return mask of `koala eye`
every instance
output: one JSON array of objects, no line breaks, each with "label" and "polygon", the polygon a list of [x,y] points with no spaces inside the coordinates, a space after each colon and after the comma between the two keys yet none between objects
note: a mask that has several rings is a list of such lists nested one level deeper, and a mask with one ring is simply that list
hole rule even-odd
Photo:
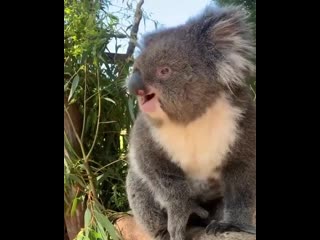
[{"label": "koala eye", "polygon": [[165,79],[169,77],[171,73],[171,69],[170,68],[166,66],[167,67],[159,67],[158,66],[157,71],[156,73],[159,78],[164,79]]}]

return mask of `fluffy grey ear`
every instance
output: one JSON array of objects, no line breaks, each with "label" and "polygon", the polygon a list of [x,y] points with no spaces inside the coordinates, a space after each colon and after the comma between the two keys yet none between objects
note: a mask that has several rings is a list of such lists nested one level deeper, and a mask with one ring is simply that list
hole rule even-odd
[{"label": "fluffy grey ear", "polygon": [[248,20],[248,13],[240,7],[229,6],[231,7],[213,9],[215,8],[209,8],[205,10],[200,27],[200,39],[205,42],[205,45],[208,49],[207,54],[211,54],[214,55],[217,70],[220,79],[227,84],[241,84],[245,82],[243,80],[248,73],[254,73],[255,69],[252,60],[255,54],[255,49],[252,32],[252,27]]},{"label": "fluffy grey ear", "polygon": [[164,29],[157,29],[159,30],[155,30],[151,32],[147,33],[144,34],[141,40],[141,46],[143,47],[147,47],[151,45],[161,34],[162,33],[166,30]]},{"label": "fluffy grey ear", "polygon": [[154,40],[154,34],[152,33],[148,33],[150,34],[145,34],[142,39],[141,41],[141,45],[142,47],[146,47],[150,45]]}]

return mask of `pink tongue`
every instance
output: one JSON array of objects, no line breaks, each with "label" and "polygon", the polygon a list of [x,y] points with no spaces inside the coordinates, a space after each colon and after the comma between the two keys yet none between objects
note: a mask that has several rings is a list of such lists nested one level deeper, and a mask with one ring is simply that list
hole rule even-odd
[{"label": "pink tongue", "polygon": [[142,105],[140,100],[139,102],[140,108],[143,112],[149,113],[147,112],[154,112],[156,110],[156,106],[157,102],[156,97],[153,97],[152,99],[143,104]]}]

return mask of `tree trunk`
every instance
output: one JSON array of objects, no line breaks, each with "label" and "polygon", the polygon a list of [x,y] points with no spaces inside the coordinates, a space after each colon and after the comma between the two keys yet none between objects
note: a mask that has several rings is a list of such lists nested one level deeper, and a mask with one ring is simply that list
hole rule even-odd
[{"label": "tree trunk", "polygon": [[[80,112],[77,104],[75,104],[69,105],[67,96],[64,96],[64,105],[67,109],[67,110],[69,114],[69,117],[65,110],[64,113],[64,130],[66,133],[68,140],[75,151],[80,157],[81,155],[81,151],[79,143],[76,137],[75,133],[72,128],[71,121],[75,128],[75,130],[79,137],[81,136],[82,128],[82,116]],[[66,148],[65,150],[65,155],[66,153]]]},{"label": "tree trunk", "polygon": [[65,214],[65,221],[69,240],[73,240],[84,226],[84,215],[85,209],[83,205],[83,203],[78,203],[77,208],[73,216],[68,215],[70,214]]},{"label": "tree trunk", "polygon": [[64,240],[70,240],[68,234],[66,226],[66,223],[64,219]]},{"label": "tree trunk", "polygon": [[[116,221],[116,227],[121,234],[124,240],[153,240],[135,221],[133,217],[129,216],[124,217],[120,218]],[[241,232],[242,233],[232,232],[228,232],[216,236],[212,235],[207,235],[204,228],[193,228],[188,231],[188,235],[187,240],[256,240],[256,236],[249,234]]]},{"label": "tree trunk", "polygon": [[[66,96],[64,96],[64,104],[67,109],[68,113],[64,112],[64,130],[70,144],[77,155],[81,157],[81,152],[80,145],[76,137],[75,131],[80,139],[82,128],[82,116],[77,105],[75,104],[69,105],[68,101]],[[68,235],[68,240],[73,240],[84,226],[84,209],[83,202],[79,202],[75,211],[73,215],[70,215],[70,211],[66,211],[64,218],[66,231]],[[70,189],[67,196],[70,203],[76,197],[78,190],[82,187],[76,184],[72,186],[68,186]],[[67,153],[70,157],[71,153],[65,147],[64,150],[65,156]],[[75,132],[73,129],[72,124],[74,126]]]}]

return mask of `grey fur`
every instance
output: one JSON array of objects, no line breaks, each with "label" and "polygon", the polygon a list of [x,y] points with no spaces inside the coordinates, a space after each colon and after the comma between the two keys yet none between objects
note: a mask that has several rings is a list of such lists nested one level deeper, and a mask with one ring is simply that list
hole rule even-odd
[{"label": "grey fur", "polygon": [[[134,65],[134,72],[138,72],[145,86],[151,86],[161,90],[160,100],[162,109],[172,122],[183,125],[189,124],[202,116],[206,111],[218,98],[223,93],[231,103],[242,111],[242,116],[238,121],[238,136],[235,143],[224,159],[222,167],[214,171],[221,173],[221,178],[210,181],[192,181],[179,166],[173,162],[164,147],[160,145],[151,133],[152,129],[161,127],[161,123],[153,120],[143,113],[139,113],[136,120],[130,136],[130,166],[127,178],[127,192],[130,205],[134,214],[137,219],[155,239],[168,240],[184,240],[187,223],[191,224],[189,217],[194,213],[202,217],[208,233],[215,233],[229,230],[255,232],[252,221],[255,209],[256,185],[256,130],[255,105],[251,98],[249,89],[245,82],[245,78],[254,71],[254,67],[250,60],[254,55],[255,50],[250,27],[246,20],[247,16],[240,8],[232,7],[217,9],[209,7],[202,14],[195,18],[189,20],[186,24],[173,28],[163,30],[144,36],[144,46]],[[173,73],[165,81],[156,75],[157,67],[169,66]]]}]

